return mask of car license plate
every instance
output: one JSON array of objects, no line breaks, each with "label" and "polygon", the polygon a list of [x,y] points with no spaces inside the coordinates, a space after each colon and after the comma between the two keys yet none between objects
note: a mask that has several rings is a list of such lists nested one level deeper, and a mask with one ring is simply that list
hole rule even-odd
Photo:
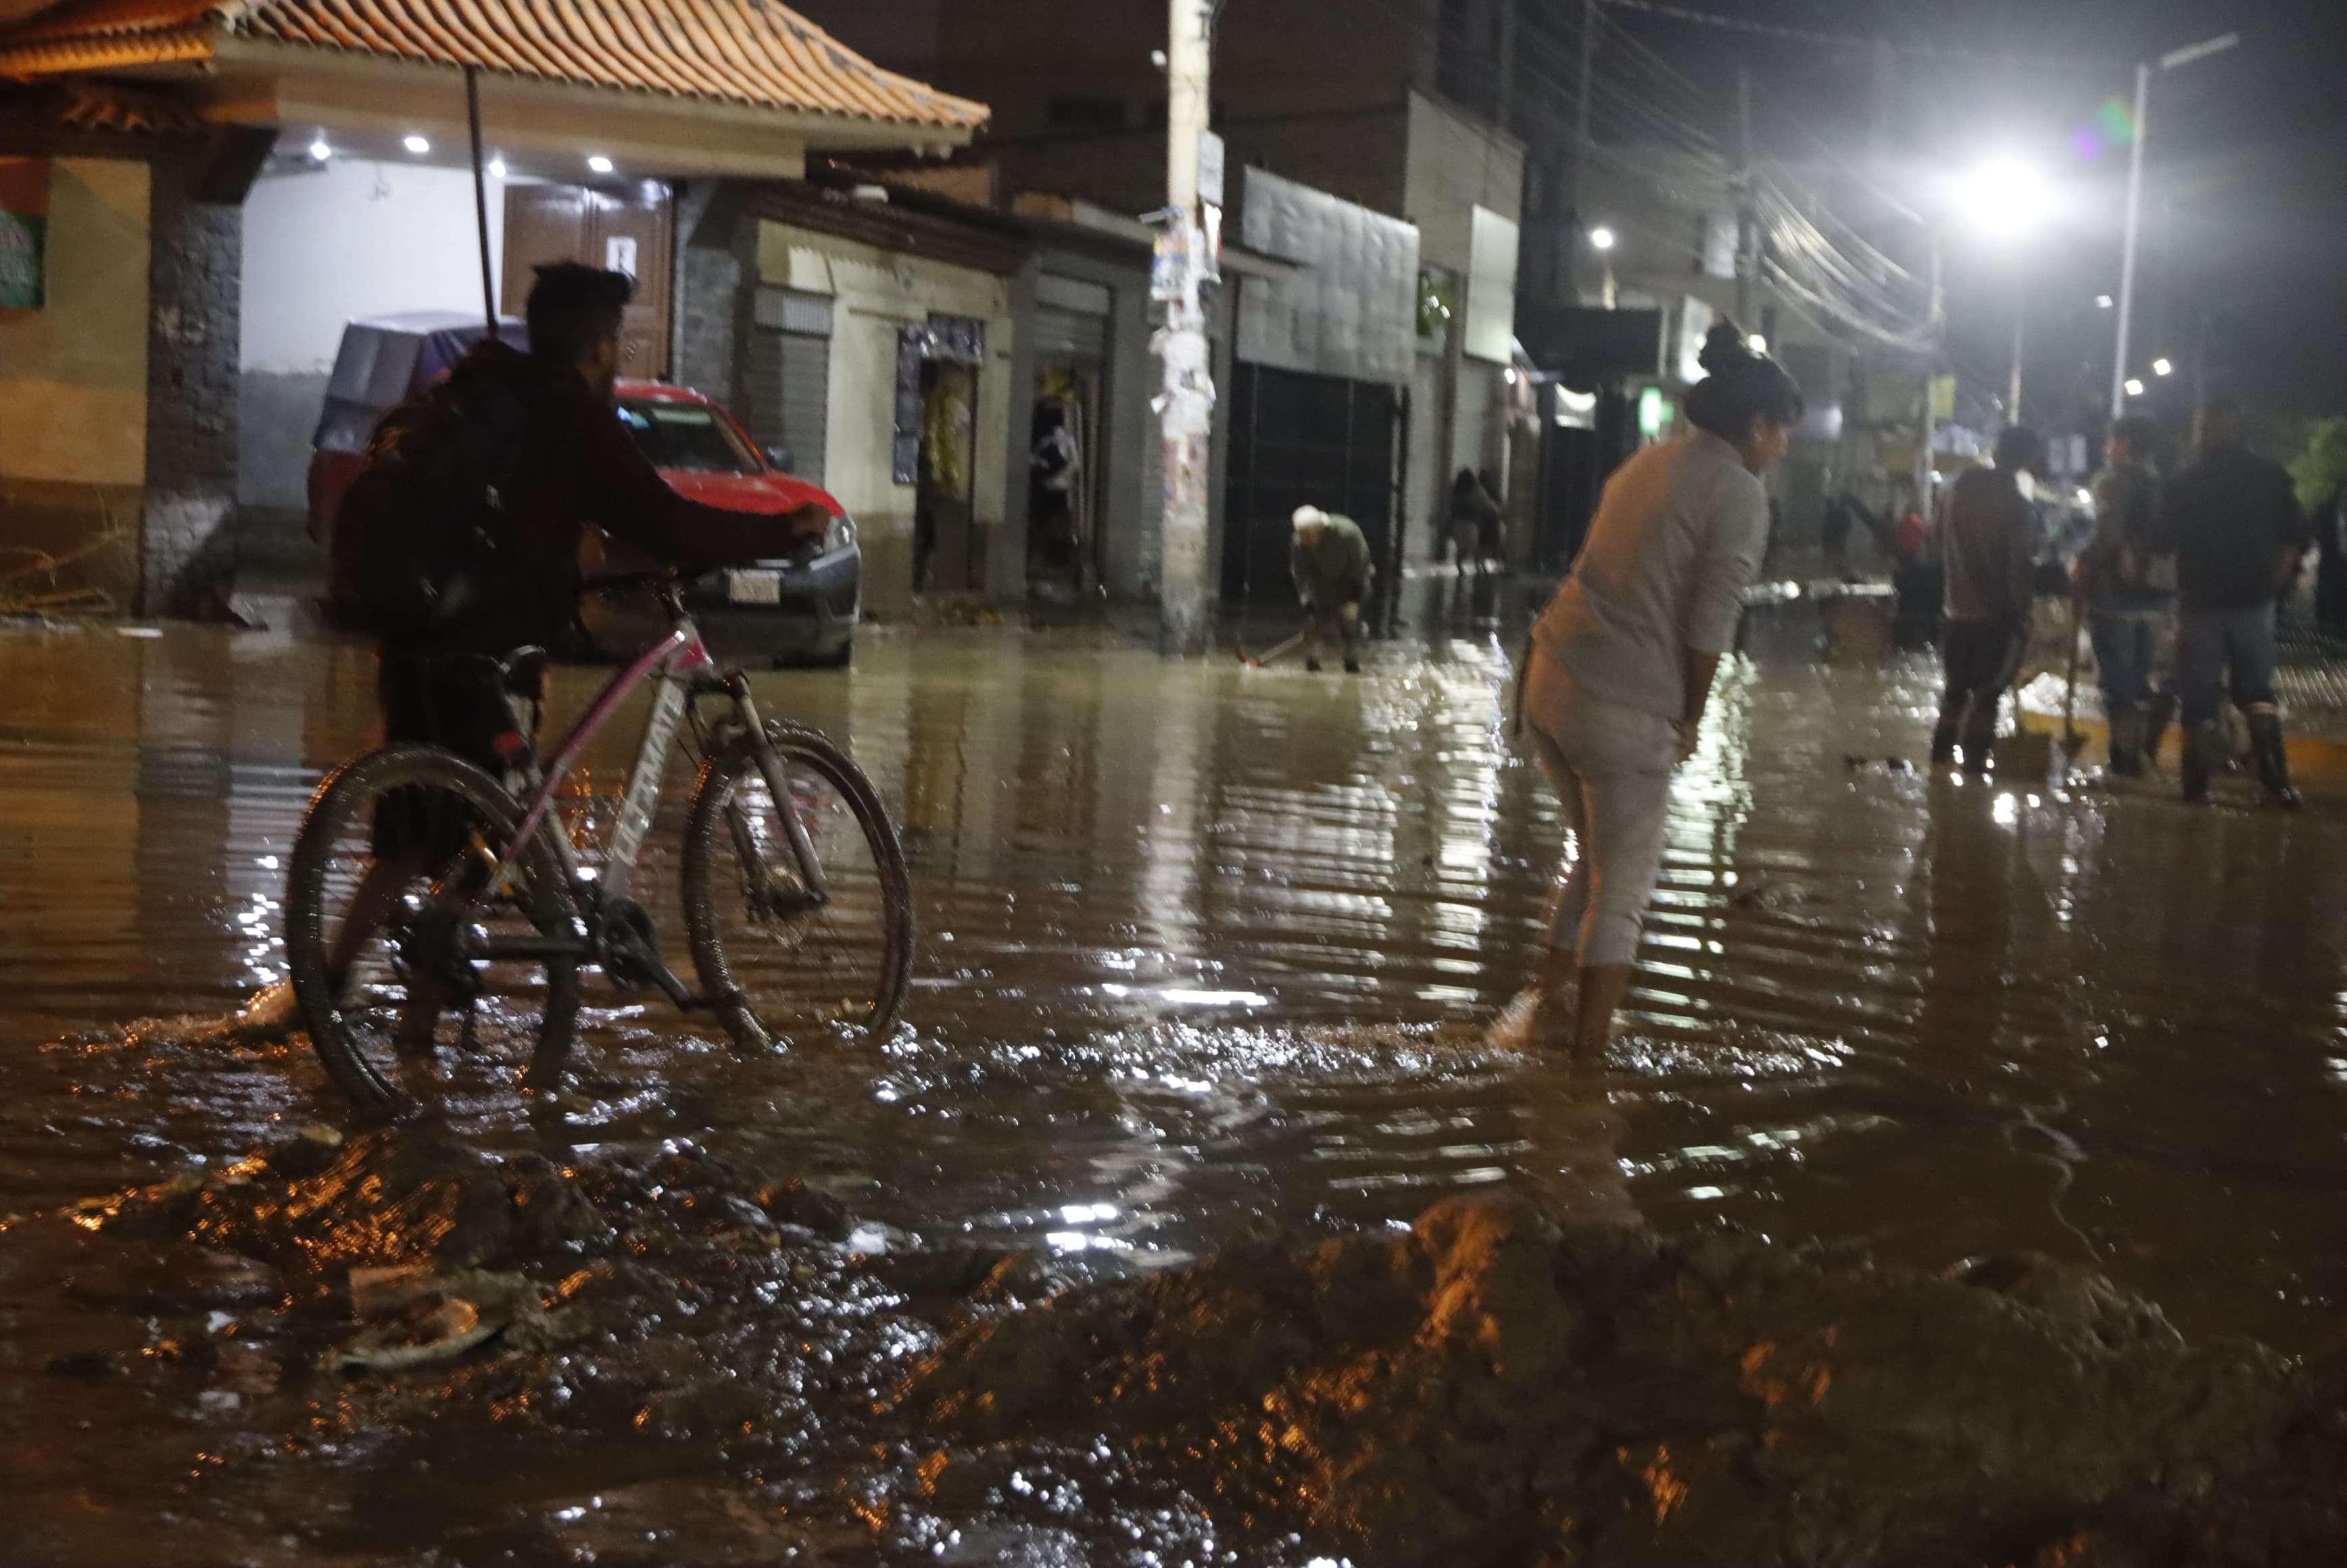
[{"label": "car license plate", "polygon": [[728,596],[731,602],[753,604],[780,604],[780,572],[773,569],[733,569],[728,571]]}]

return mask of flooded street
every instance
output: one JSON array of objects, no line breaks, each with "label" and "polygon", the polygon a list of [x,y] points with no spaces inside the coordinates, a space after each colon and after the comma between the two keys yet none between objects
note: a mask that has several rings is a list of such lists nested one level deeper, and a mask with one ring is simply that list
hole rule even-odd
[{"label": "flooded street", "polygon": [[[455,1106],[434,1135],[518,1161],[542,1157],[614,1204],[728,1195],[723,1175],[662,1174],[661,1160],[800,1178],[846,1206],[839,1247],[802,1259],[651,1248],[623,1225],[636,1258],[676,1256],[682,1305],[601,1397],[575,1377],[576,1421],[478,1370],[406,1389],[316,1373],[318,1317],[262,1330],[272,1287],[56,1313],[43,1218],[87,1198],[219,1169],[346,1112],[303,1045],[239,1046],[203,1028],[279,972],[283,861],[314,781],[371,737],[373,667],[363,651],[201,630],[0,630],[0,1512],[43,1521],[31,1561],[1209,1561],[1232,1550],[1142,1463],[1071,1456],[1062,1496],[1009,1535],[953,1537],[919,1523],[918,1434],[874,1407],[942,1337],[921,1298],[966,1289],[1005,1253],[1028,1252],[1037,1277],[1089,1280],[1189,1262],[1269,1227],[1378,1234],[1457,1193],[1509,1190],[1558,1213],[1684,1235],[1731,1225],[1781,1243],[1818,1236],[1931,1271],[1983,1255],[2042,1252],[2157,1301],[2186,1337],[2250,1335],[2292,1356],[2338,1349],[2347,1127],[2347,807],[2319,796],[2295,818],[2233,804],[2193,814],[2157,790],[1956,782],[1921,771],[1937,671],[1919,656],[1817,661],[1814,611],[1798,605],[1751,629],[1676,795],[1665,873],[1620,1044],[1597,1072],[1487,1032],[1529,972],[1562,836],[1555,800],[1508,727],[1509,660],[1492,627],[1423,615],[1356,678],[1159,657],[1105,633],[902,630],[866,638],[847,673],[760,673],[761,704],[846,740],[905,827],[922,944],[907,1023],[889,1042],[741,1063],[714,1024],[589,983],[575,1094],[535,1119],[503,1099]],[[238,1380],[158,1348],[221,1315],[252,1324],[269,1369]],[[757,1386],[748,1414],[702,1420],[660,1401],[717,1367]],[[678,769],[643,885],[674,952]],[[591,785],[613,791],[635,743],[636,705],[599,741]],[[603,672],[563,669],[550,718],[565,723]],[[763,1548],[678,1556],[672,1530]],[[71,1375],[87,1355],[116,1357],[103,1379]]]}]

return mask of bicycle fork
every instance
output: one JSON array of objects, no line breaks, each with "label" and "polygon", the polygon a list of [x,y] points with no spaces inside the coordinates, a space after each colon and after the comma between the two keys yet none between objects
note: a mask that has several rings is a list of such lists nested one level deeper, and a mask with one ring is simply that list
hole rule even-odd
[{"label": "bicycle fork", "polygon": [[[746,675],[737,671],[725,677],[724,685],[748,733],[752,753],[781,821],[801,887],[811,906],[828,903],[829,891],[820,861],[801,815],[789,776],[753,703]],[[747,815],[738,798],[727,803],[729,825],[744,866],[763,866]]]}]

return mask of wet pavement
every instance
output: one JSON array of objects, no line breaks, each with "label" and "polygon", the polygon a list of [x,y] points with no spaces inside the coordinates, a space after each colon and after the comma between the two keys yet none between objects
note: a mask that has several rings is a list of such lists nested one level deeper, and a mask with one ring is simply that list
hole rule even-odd
[{"label": "wet pavement", "polygon": [[[906,827],[924,947],[907,1024],[893,1040],[741,1064],[712,1026],[589,988],[579,1091],[549,1116],[491,1097],[456,1106],[436,1133],[513,1162],[544,1159],[625,1206],[803,1176],[852,1215],[846,1245],[759,1258],[672,1248],[685,1301],[588,1419],[545,1417],[551,1384],[433,1383],[428,1398],[308,1370],[328,1338],[303,1276],[160,1292],[82,1288],[79,1314],[56,1308],[53,1215],[84,1198],[224,1168],[343,1110],[302,1046],[238,1046],[202,1028],[275,972],[282,857],[320,771],[368,740],[372,670],[363,651],[191,628],[0,630],[0,1484],[46,1522],[37,1561],[144,1560],[169,1526],[182,1561],[626,1556],[685,1520],[716,1537],[783,1506],[811,1532],[766,1542],[777,1561],[939,1555],[889,1498],[918,1468],[876,1401],[949,1330],[911,1283],[853,1258],[957,1256],[945,1276],[1024,1249],[1041,1278],[1083,1278],[1184,1263],[1268,1225],[1374,1231],[1456,1193],[1523,1192],[1553,1211],[1684,1235],[1729,1224],[1779,1241],[1819,1235],[1921,1267],[2034,1249],[2156,1299],[2186,1335],[2250,1334],[2292,1355],[2332,1351],[2347,1270],[2334,1236],[2344,1186],[2347,807],[2321,797],[2293,818],[2229,802],[2194,814],[2157,791],[1957,782],[1918,771],[1934,694],[1930,665],[1845,633],[1821,660],[1816,610],[1801,604],[1757,624],[1676,798],[1667,862],[1622,1042],[1598,1073],[1487,1034],[1532,962],[1559,840],[1555,803],[1507,727],[1508,661],[1493,626],[1430,606],[1356,678],[1214,660],[1175,664],[1102,633],[967,630],[867,636],[849,672],[759,674],[762,702],[846,738]],[[1173,1561],[1228,1552],[1181,1501],[1133,1474],[1070,1487],[1044,1536],[959,1560]],[[744,1423],[661,1418],[658,1399],[722,1365],[766,1389]],[[241,1325],[266,1344],[251,1369],[186,1343]],[[600,743],[592,781],[611,789],[633,746],[632,709]],[[563,670],[553,709],[574,711],[600,672]],[[672,806],[646,885],[673,883]],[[660,1178],[663,1154],[740,1175]],[[681,949],[672,892],[652,908]]]}]

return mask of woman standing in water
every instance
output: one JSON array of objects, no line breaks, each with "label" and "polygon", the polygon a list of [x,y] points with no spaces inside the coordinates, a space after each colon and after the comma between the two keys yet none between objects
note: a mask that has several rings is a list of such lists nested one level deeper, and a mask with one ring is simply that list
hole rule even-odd
[{"label": "woman standing in water", "polygon": [[1734,324],[1723,322],[1710,333],[1699,363],[1709,374],[1685,400],[1693,434],[1644,449],[1612,476],[1573,571],[1535,624],[1524,707],[1543,769],[1558,794],[1578,849],[1553,909],[1549,954],[1542,968],[1540,1002],[1554,1007],[1577,979],[1572,1034],[1576,1055],[1602,1052],[1629,982],[1636,943],[1660,868],[1673,769],[1692,755],[1721,657],[1733,644],[1744,591],[1759,569],[1767,544],[1770,507],[1760,479],[1782,456],[1805,408],[1798,384],[1775,361],[1749,350]]}]

